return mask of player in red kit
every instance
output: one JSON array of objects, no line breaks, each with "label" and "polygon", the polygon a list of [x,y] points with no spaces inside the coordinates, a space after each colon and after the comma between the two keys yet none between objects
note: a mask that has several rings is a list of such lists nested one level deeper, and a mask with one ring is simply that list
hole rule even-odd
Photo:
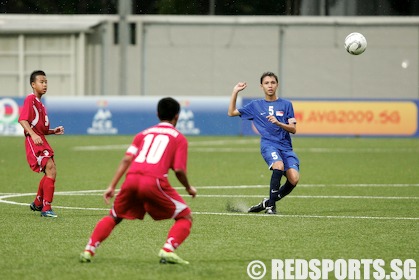
[{"label": "player in red kit", "polygon": [[95,253],[97,248],[111,233],[115,227],[124,219],[138,219],[142,220],[147,212],[155,220],[174,219],[175,221],[168,234],[166,242],[158,254],[161,263],[167,263],[190,264],[173,252],[188,237],[192,224],[192,218],[191,211],[177,191],[171,186],[168,180],[168,170],[172,169],[180,183],[184,186],[189,195],[195,197],[196,189],[190,185],[186,173],[188,144],[186,139],[175,127],[179,118],[180,106],[178,102],[172,98],[163,98],[158,102],[157,111],[160,123],[145,130],[136,135],[121,161],[111,182],[104,194],[106,204],[114,196],[116,187],[122,176],[127,173],[126,177],[114,202],[109,214],[99,221],[93,231],[84,251],[80,255],[80,262],[90,262]]},{"label": "player in red kit", "polygon": [[41,101],[41,97],[47,92],[47,78],[43,71],[37,70],[32,73],[30,77],[30,82],[33,92],[26,97],[19,119],[19,122],[24,129],[25,139],[26,156],[31,169],[36,172],[43,172],[44,174],[39,184],[37,194],[35,200],[30,205],[30,209],[34,211],[41,211],[41,217],[57,217],[51,207],[55,188],[56,170],[56,166],[53,158],[54,152],[47,141],[45,135],[54,134],[64,134],[64,128],[61,126],[51,129],[46,109]]}]

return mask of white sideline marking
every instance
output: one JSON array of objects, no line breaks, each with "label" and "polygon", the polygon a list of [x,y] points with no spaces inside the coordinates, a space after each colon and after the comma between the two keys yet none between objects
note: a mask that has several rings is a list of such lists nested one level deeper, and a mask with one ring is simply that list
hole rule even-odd
[{"label": "white sideline marking", "polygon": [[[294,151],[298,153],[363,153],[361,154],[368,153],[391,153],[395,152],[400,153],[419,153],[419,149],[409,148],[381,149],[383,148],[322,148],[294,148]],[[189,148],[191,152],[225,152],[229,153],[236,152],[260,152],[260,147],[195,147],[193,146]]]},{"label": "white sideline marking", "polygon": [[[379,199],[400,200],[415,200],[419,199],[419,197],[397,197],[375,196],[317,196],[295,195],[290,195],[286,197],[289,198],[305,198],[307,199],[314,198],[329,199],[327,198],[336,199]],[[199,195],[198,193],[197,197],[218,198],[262,198],[266,196],[256,195]],[[189,195],[181,195],[186,197]]]},{"label": "white sideline marking", "polygon": [[[190,141],[189,144],[191,152],[235,152],[250,151],[259,152],[259,139],[246,139],[236,140],[224,140],[200,141],[196,142]],[[314,147],[304,148],[297,148],[299,147],[293,149],[299,153],[305,152],[314,153],[387,153],[391,152],[406,153],[419,153],[419,148],[385,148],[335,148]],[[103,145],[77,146],[73,147],[73,151],[92,151],[115,150],[125,150],[129,147],[129,143],[127,144]],[[241,145],[243,144],[255,144],[255,147],[237,147],[237,145]],[[217,147],[223,145],[230,144],[230,143],[235,145],[235,147]]]},{"label": "white sideline marking", "polygon": [[329,216],[315,215],[292,215],[294,214],[286,215],[277,214],[275,215],[266,214],[246,213],[230,213],[204,212],[193,212],[193,214],[211,215],[230,216],[261,216],[265,217],[267,216],[272,217],[291,218],[289,217],[296,218],[316,218],[339,219],[360,219],[383,220],[419,220],[419,218],[417,217],[387,217],[365,216],[333,216],[327,215]]},{"label": "white sideline marking", "polygon": [[94,151],[113,150],[126,150],[129,146],[129,144],[123,144],[119,145],[111,145],[93,146],[77,146],[73,147],[73,150],[76,151]]},{"label": "white sideline marking", "polygon": [[[268,216],[272,217],[289,218],[295,218],[340,219],[360,219],[383,220],[419,220],[419,217],[388,217],[366,216],[333,216],[329,215],[325,216],[319,215],[280,215],[282,214],[275,215],[248,213],[215,212],[201,212],[193,212],[193,214],[202,215],[236,216],[253,216],[264,217]],[[353,196],[291,196],[289,198],[335,198],[363,199],[419,199],[419,197],[395,197]],[[34,196],[36,193],[0,193],[0,203],[12,204],[13,205],[28,206],[28,203],[23,203],[7,200],[8,198],[28,196]],[[97,195],[101,194],[104,190],[85,190],[83,191],[70,191],[56,192],[55,195]],[[103,211],[109,211],[109,208],[96,208],[78,207],[56,206],[54,204],[54,208],[65,209],[80,210]],[[262,196],[254,195],[200,195],[197,197],[222,197],[231,198],[238,197],[245,198],[256,197],[260,198]],[[229,187],[233,189],[237,187],[231,186]]]},{"label": "white sideline marking", "polygon": [[[245,139],[225,140],[221,140],[199,141],[190,141],[188,145],[192,147],[197,146],[209,146],[213,145],[216,146],[225,145],[230,143],[235,145],[242,144],[256,144],[260,143],[258,138],[256,139]],[[121,150],[126,149],[129,147],[130,143],[126,143],[128,144],[108,145],[99,145],[81,146],[77,146],[73,147],[73,150],[80,151],[87,151],[114,150]]]},{"label": "white sideline marking", "polygon": [[[419,187],[419,184],[326,184],[298,184],[297,188],[306,187],[312,188],[317,187]],[[263,188],[268,188],[268,185],[242,185],[238,186],[204,186],[196,187],[199,189],[242,189]],[[174,189],[183,189],[182,187],[178,187]]]}]

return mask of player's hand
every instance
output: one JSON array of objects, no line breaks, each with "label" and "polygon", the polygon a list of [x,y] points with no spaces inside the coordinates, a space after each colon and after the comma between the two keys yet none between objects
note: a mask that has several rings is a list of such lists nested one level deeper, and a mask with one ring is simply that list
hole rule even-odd
[{"label": "player's hand", "polygon": [[38,135],[37,134],[33,134],[31,137],[35,145],[43,145],[43,141],[41,137]]},{"label": "player's hand", "polygon": [[273,124],[279,125],[278,124],[280,123],[276,117],[272,115],[269,115],[265,118],[267,118],[267,120]]},{"label": "player's hand", "polygon": [[59,135],[65,134],[64,133],[64,128],[63,126],[59,126],[54,129],[54,134]]},{"label": "player's hand", "polygon": [[106,190],[104,194],[103,193],[103,197],[104,199],[106,204],[109,204],[110,203],[110,199],[114,197],[115,193],[115,188],[114,188],[111,186],[109,186]]},{"label": "player's hand", "polygon": [[233,92],[234,91],[238,92],[244,90],[247,86],[248,85],[244,82],[240,82],[233,88]]},{"label": "player's hand", "polygon": [[189,188],[185,190],[189,193],[188,194],[192,196],[193,199],[196,195],[197,193],[197,189],[196,191],[195,187],[192,186]]}]

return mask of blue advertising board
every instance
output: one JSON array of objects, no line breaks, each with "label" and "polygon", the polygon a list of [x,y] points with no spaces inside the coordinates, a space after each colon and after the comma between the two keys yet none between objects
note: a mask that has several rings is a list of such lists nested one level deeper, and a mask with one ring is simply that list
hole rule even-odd
[{"label": "blue advertising board", "polygon": [[20,113],[20,108],[23,106],[24,98],[0,97],[0,135],[21,136],[23,135],[23,129],[19,123],[18,124],[18,120]]},{"label": "blue advertising board", "polygon": [[[150,126],[155,125],[159,121],[157,117],[157,102],[162,97],[128,97],[113,96],[109,97],[46,97],[44,102],[47,108],[52,127],[53,126],[63,125],[67,134],[113,135],[120,134],[134,134]],[[223,97],[175,97],[181,103],[181,111],[177,126],[180,131],[186,135],[236,135],[240,134],[240,130],[239,119],[227,117],[227,111],[229,102],[229,98]]]},{"label": "blue advertising board", "polygon": [[[363,136],[396,137],[419,137],[419,100],[319,100],[293,100],[294,110],[297,121],[297,134],[304,136]],[[42,100],[46,107],[52,127],[63,125],[67,134],[74,135],[128,135],[135,134],[148,127],[158,123],[156,109],[158,100],[162,97],[93,96],[89,97],[53,97],[45,96]],[[227,113],[230,97],[175,97],[181,104],[181,110],[177,128],[186,135],[254,135],[258,134],[251,121],[243,120],[239,117],[228,117]],[[18,121],[19,114],[25,98],[0,97],[0,135],[23,135],[23,130]],[[238,109],[253,99],[239,97],[237,101]]]}]

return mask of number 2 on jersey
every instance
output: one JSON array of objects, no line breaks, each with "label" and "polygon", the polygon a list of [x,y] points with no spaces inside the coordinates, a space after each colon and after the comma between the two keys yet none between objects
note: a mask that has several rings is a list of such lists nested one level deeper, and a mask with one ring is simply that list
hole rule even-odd
[{"label": "number 2 on jersey", "polygon": [[169,142],[169,136],[161,134],[157,135],[149,134],[144,137],[143,141],[144,143],[142,149],[139,154],[135,160],[137,162],[146,162],[150,164],[155,164],[159,162]]}]

